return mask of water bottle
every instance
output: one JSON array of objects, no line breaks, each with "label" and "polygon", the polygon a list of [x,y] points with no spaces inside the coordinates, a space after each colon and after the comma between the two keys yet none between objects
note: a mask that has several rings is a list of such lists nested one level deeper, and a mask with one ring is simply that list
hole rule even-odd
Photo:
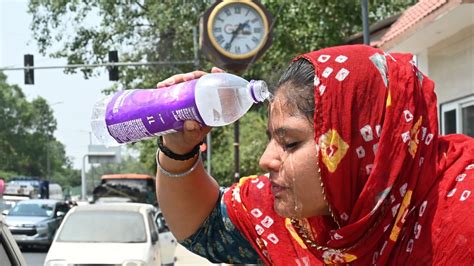
[{"label": "water bottle", "polygon": [[215,127],[231,124],[243,116],[254,103],[262,102],[270,96],[265,82],[260,80],[248,81],[238,76],[227,73],[212,73],[193,80],[157,89],[137,89],[120,91],[104,98],[96,103],[93,108],[91,123],[92,130],[99,141],[106,146],[114,146],[124,143],[133,142],[175,132],[181,131],[185,120],[194,120],[203,125]]}]

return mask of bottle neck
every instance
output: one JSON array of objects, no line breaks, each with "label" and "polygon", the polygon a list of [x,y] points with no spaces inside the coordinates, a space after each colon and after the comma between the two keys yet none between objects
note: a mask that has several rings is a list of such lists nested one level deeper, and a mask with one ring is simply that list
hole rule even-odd
[{"label": "bottle neck", "polygon": [[269,93],[268,88],[266,84],[263,80],[251,80],[248,85],[249,91],[250,89],[250,94],[254,102],[256,103],[265,101],[269,96]]}]

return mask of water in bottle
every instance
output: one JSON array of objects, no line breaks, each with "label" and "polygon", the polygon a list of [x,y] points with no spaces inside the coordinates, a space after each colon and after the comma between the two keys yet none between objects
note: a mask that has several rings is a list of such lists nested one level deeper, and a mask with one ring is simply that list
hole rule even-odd
[{"label": "water in bottle", "polygon": [[140,89],[120,91],[99,101],[94,105],[91,124],[93,133],[101,143],[108,146],[114,146],[119,144],[133,142],[182,130],[185,120],[194,120],[204,125],[215,127],[231,124],[244,115],[254,103],[262,102],[268,98],[269,94],[265,81],[248,81],[236,75],[225,73],[211,73],[197,79],[158,89]]}]

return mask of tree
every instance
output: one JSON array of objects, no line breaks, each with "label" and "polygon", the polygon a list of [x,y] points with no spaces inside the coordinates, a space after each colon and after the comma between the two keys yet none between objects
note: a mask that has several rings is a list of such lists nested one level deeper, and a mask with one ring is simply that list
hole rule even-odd
[{"label": "tree", "polygon": [[[193,59],[193,46],[192,29],[197,26],[200,16],[210,5],[210,1],[105,1],[95,0],[81,1],[77,0],[65,1],[30,0],[29,11],[33,16],[32,30],[42,53],[57,58],[67,58],[69,64],[96,63],[105,62],[108,50],[119,50],[121,61],[147,62],[162,61],[180,61]],[[319,48],[343,43],[344,39],[361,30],[362,25],[360,1],[333,1],[323,0],[305,1],[261,0],[274,16],[273,35],[273,44],[263,57],[248,68],[242,75],[246,78],[255,78],[273,81],[277,78],[278,70],[284,69],[295,55]],[[153,87],[158,81],[178,72],[185,72],[193,70],[195,65],[153,66],[137,68],[120,67],[121,77],[120,86],[126,89],[137,87]],[[242,174],[258,170],[258,158],[262,151],[266,141],[263,136],[253,136],[251,148],[244,146],[251,142],[246,137],[255,133],[254,124],[259,131],[265,123],[262,115],[245,116],[245,119],[257,119],[241,124],[242,138],[241,150]],[[226,184],[229,180],[224,178],[232,175],[233,163],[231,126],[213,130],[213,173]],[[369,23],[398,13],[416,0],[369,0]],[[156,148],[155,141],[144,141],[135,146],[141,151],[140,159],[151,169],[155,169],[154,157]],[[211,63],[201,54],[201,69],[210,69]],[[98,15],[100,21],[96,23],[85,23],[92,13]],[[97,74],[99,70],[81,69],[86,77]],[[73,25],[72,35],[65,35],[67,25]],[[58,49],[51,52],[53,42]],[[266,112],[261,110],[258,114]]]},{"label": "tree", "polygon": [[[52,111],[45,99],[38,97],[29,102],[19,86],[7,84],[6,76],[0,71],[0,172],[4,172],[7,179],[15,175],[46,177],[48,169],[47,165],[49,159],[50,169],[50,173],[54,175],[59,181],[61,176],[68,176],[72,180],[79,177],[72,169],[72,165],[65,155],[64,145],[55,139],[53,134],[56,129],[57,124]],[[55,181],[54,177],[51,181]]]}]

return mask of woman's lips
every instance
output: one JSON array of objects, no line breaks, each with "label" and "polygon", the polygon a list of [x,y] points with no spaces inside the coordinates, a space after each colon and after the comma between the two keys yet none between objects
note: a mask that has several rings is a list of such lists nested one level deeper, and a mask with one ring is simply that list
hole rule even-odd
[{"label": "woman's lips", "polygon": [[283,193],[288,189],[288,187],[282,186],[272,182],[271,184],[271,188],[272,194],[276,197],[282,196],[280,195]]}]

